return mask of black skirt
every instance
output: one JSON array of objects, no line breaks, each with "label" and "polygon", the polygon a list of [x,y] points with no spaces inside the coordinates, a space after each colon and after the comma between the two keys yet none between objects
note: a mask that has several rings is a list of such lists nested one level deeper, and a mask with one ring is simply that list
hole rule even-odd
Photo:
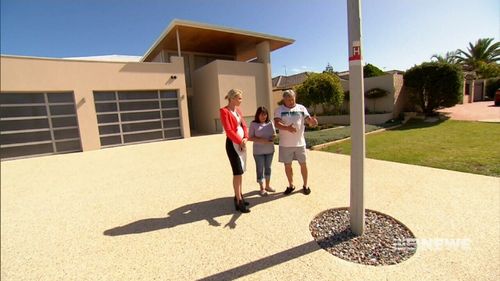
[{"label": "black skirt", "polygon": [[225,146],[227,155],[229,159],[233,173],[233,175],[241,175],[244,173],[243,166],[241,162],[241,160],[238,154],[235,150],[233,143],[229,138],[226,138],[226,144]]}]

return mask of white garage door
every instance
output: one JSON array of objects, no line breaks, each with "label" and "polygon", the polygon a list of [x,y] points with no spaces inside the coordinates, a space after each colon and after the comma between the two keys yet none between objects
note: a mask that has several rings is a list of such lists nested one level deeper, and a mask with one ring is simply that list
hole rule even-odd
[{"label": "white garage door", "polygon": [[74,96],[72,92],[64,93],[0,93],[0,153],[1,159],[8,159],[25,157],[39,155],[45,155],[81,151],[81,143],[76,112]]},{"label": "white garage door", "polygon": [[94,91],[94,97],[100,135],[101,147],[107,147],[135,143],[167,139],[177,139],[182,137],[177,90],[157,90],[149,91]]}]

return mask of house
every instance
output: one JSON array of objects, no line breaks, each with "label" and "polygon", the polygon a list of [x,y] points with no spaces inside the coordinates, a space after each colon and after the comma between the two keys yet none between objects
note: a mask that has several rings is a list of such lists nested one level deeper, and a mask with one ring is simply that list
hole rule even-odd
[{"label": "house", "polygon": [[464,71],[464,80],[463,99],[461,103],[471,103],[479,101],[483,101],[485,99],[486,93],[487,79],[479,79],[475,71]]},{"label": "house", "polygon": [[[407,104],[407,96],[403,87],[403,76],[401,71],[393,70],[381,76],[364,78],[364,87],[365,91],[376,88],[384,89],[389,93],[387,96],[379,98],[375,100],[365,99],[365,107],[367,112],[372,113],[379,113],[378,116],[366,116],[366,123],[371,124],[380,124],[397,117],[403,112]],[[283,91],[297,87],[305,81],[311,72],[304,72],[288,76],[278,76],[273,78],[273,102],[275,108],[282,97]],[[339,124],[349,124],[349,115],[328,118],[320,117],[318,121]],[[340,80],[344,92],[349,91],[349,72],[345,71],[336,73]],[[345,100],[341,109],[344,113],[349,111],[349,101]],[[321,114],[323,109],[322,105],[314,108],[309,108],[309,110]]]},{"label": "house", "polygon": [[0,158],[5,159],[80,151],[86,151],[115,146],[152,141],[187,138],[194,134],[205,134],[221,132],[218,109],[226,104],[224,97],[230,88],[243,89],[245,101],[242,106],[242,112],[247,119],[251,118],[257,105],[264,105],[271,108],[272,89],[270,52],[292,44],[294,40],[277,36],[181,20],[173,20],[141,58],[117,56],[57,59],[4,55],[0,57],[1,70],[0,105]]},{"label": "house", "polygon": [[282,75],[272,78],[273,98],[273,107],[276,107],[278,103],[282,100],[282,94],[284,90],[292,89],[297,86],[301,84],[306,80],[310,73],[309,71],[300,73],[288,76],[282,76]]}]

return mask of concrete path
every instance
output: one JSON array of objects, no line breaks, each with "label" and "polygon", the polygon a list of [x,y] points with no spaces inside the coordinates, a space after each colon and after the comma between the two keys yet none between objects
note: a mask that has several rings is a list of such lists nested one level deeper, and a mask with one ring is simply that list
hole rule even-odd
[{"label": "concrete path", "polygon": [[[308,197],[298,192],[286,197],[280,193],[264,198],[257,195],[253,158],[249,157],[248,171],[244,176],[244,190],[251,203],[251,214],[240,214],[233,210],[230,167],[225,155],[223,134],[121,147],[88,152],[1,162],[1,280],[230,280],[238,278],[242,280],[498,280],[500,273],[500,178],[373,160],[366,160],[366,207],[392,216],[410,228],[419,240],[416,254],[404,262],[396,265],[375,267],[356,264],[337,258],[320,248],[310,234],[309,223],[319,213],[330,208],[345,207],[349,205],[349,157],[317,151],[308,152],[312,193]],[[283,167],[274,160],[272,184],[282,192],[286,183]],[[296,179],[300,185],[298,165],[294,164]]]}]

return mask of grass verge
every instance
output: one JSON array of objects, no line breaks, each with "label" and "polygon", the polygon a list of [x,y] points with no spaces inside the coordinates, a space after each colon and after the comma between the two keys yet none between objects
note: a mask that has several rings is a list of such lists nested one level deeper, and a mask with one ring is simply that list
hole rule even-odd
[{"label": "grass verge", "polygon": [[[378,134],[366,136],[366,156],[369,158],[438,168],[498,177],[500,176],[500,123],[490,123],[448,120],[434,123],[428,123],[421,121],[413,120],[400,127]],[[350,154],[351,150],[351,142],[347,140],[327,147],[321,150],[335,153]]]}]

